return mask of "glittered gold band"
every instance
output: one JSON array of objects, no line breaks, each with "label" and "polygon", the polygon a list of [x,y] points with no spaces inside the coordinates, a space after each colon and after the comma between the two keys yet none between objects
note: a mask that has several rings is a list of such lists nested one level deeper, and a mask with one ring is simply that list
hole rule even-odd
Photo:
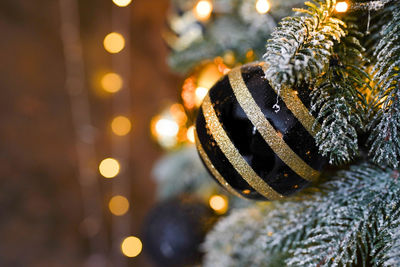
[{"label": "glittered gold band", "polygon": [[[288,108],[303,126],[313,137],[321,130],[321,126],[316,120],[309,112],[309,110],[305,107],[303,103],[299,98],[296,91],[291,89],[284,85],[278,93],[276,89],[277,88],[273,88],[275,91],[281,98],[285,104]],[[262,67],[264,71],[268,68],[268,64],[263,64]],[[315,127],[313,126],[315,122]]]},{"label": "glittered gold band", "polygon": [[306,163],[292,150],[278,134],[273,127],[265,117],[261,110],[253,98],[246,85],[242,77],[241,70],[239,67],[231,71],[228,75],[231,86],[238,102],[252,123],[256,128],[264,139],[281,160],[291,168],[295,172],[304,179],[311,181],[315,181],[321,173],[315,170]]},{"label": "glittered gold band", "polygon": [[235,169],[243,178],[249,185],[253,187],[256,191],[270,200],[283,198],[283,196],[274,190],[261,178],[257,174],[245,160],[231,141],[223,128],[220,123],[213,107],[211,103],[209,95],[207,94],[203,101],[202,108],[208,129],[219,147],[229,161]]},{"label": "glittered gold band", "polygon": [[[321,127],[319,123],[315,119],[309,112],[297,95],[297,92],[285,86],[281,88],[280,95],[285,104],[288,108],[303,126],[313,137],[320,131]],[[315,128],[313,126],[316,121]]]},{"label": "glittered gold band", "polygon": [[239,194],[236,190],[229,185],[229,184],[218,171],[214,166],[210,160],[208,156],[204,150],[198,138],[197,132],[195,130],[195,140],[196,146],[200,156],[203,160],[203,161],[212,174],[223,187],[230,193],[238,197],[243,198],[245,198],[243,196]]}]

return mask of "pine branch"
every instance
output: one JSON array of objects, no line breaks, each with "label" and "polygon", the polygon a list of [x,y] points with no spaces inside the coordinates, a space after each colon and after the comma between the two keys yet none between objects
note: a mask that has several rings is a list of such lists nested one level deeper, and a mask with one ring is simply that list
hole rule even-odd
[{"label": "pine branch", "polygon": [[212,16],[206,22],[198,21],[193,17],[191,23],[187,25],[187,17],[193,16],[192,10],[197,1],[192,1],[192,5],[186,0],[171,0],[178,11],[170,20],[170,24],[175,21],[179,25],[185,24],[185,27],[176,27],[179,29],[170,29],[169,33],[176,37],[172,41],[172,47],[174,42],[184,44],[183,49],[173,50],[168,57],[168,63],[171,68],[179,72],[187,72],[200,62],[206,60],[211,60],[218,56],[223,56],[228,51],[235,53],[236,62],[247,62],[246,54],[249,50],[253,50],[256,59],[261,58],[264,52],[265,43],[276,26],[277,22],[291,12],[292,7],[301,5],[304,0],[284,0],[286,1],[275,0],[271,1],[271,10],[266,14],[259,14],[256,9],[256,0],[213,0],[213,9]]},{"label": "pine branch", "polygon": [[369,153],[377,164],[386,165],[396,168],[399,164],[398,159],[400,155],[400,105],[399,101],[400,93],[400,3],[396,0],[393,4],[393,17],[389,24],[382,29],[381,35],[383,37],[375,49],[375,57],[378,59],[374,69],[375,74],[374,76],[377,86],[375,98],[375,104],[373,108],[374,115],[369,125],[372,132],[368,141],[372,145]]},{"label": "pine branch", "polygon": [[398,263],[400,259],[398,251],[400,243],[397,238],[400,227],[400,183],[397,179],[399,175],[398,171],[384,170],[370,164],[365,163],[353,167],[349,170],[339,172],[335,178],[318,186],[322,191],[311,190],[297,197],[280,202],[273,202],[264,207],[257,207],[239,210],[218,223],[214,230],[208,236],[205,244],[206,257],[205,266],[372,266],[396,266],[387,263]]},{"label": "pine branch", "polygon": [[400,212],[398,208],[400,204],[400,185],[397,180],[393,179],[393,175],[398,176],[398,172],[386,171],[366,164],[362,164],[339,174],[339,179],[332,183],[337,189],[327,195],[326,204],[317,209],[323,214],[318,217],[318,226],[308,232],[306,237],[292,252],[293,257],[285,262],[291,266],[302,266],[306,265],[319,266],[364,266],[368,265],[378,266],[387,261],[387,252],[397,244],[392,231],[399,228]]},{"label": "pine branch", "polygon": [[341,38],[345,36],[344,28],[346,27],[345,22],[333,17],[335,0],[322,0],[313,2],[305,2],[309,9],[294,9],[304,15],[285,18],[277,29],[272,34],[272,39],[267,42],[264,60],[268,63],[269,67],[266,72],[266,76],[272,85],[278,89],[282,85],[292,86],[301,84],[302,82],[313,83],[317,77],[320,77],[327,69],[331,55],[331,49],[335,42],[339,42]]},{"label": "pine branch", "polygon": [[355,24],[348,20],[347,24],[346,37],[344,37],[342,42],[333,47],[334,55],[330,61],[330,65],[327,71],[320,80],[323,81],[311,92],[312,102],[312,110],[318,113],[317,121],[322,121],[322,126],[315,138],[321,154],[329,157],[330,164],[341,164],[348,163],[358,155],[358,140],[357,133],[364,130],[365,110],[368,105],[363,93],[367,87],[369,89],[369,76],[364,69],[365,64],[364,49],[361,45],[359,39],[362,35]]}]

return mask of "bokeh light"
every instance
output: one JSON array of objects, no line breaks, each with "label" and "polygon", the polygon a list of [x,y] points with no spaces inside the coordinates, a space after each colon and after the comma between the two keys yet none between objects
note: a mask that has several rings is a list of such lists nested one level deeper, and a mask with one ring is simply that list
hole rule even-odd
[{"label": "bokeh light", "polygon": [[112,178],[118,175],[118,174],[120,170],[120,165],[118,161],[116,159],[112,158],[107,158],[103,160],[102,160],[100,164],[99,165],[99,171],[102,176],[106,178]]},{"label": "bokeh light", "polygon": [[348,5],[346,2],[337,2],[335,8],[337,12],[342,13],[346,12],[347,11],[349,6]]},{"label": "bokeh light", "polygon": [[103,41],[104,47],[109,53],[117,53],[121,51],[125,46],[125,41],[124,37],[121,34],[116,32],[111,32],[113,33],[109,33],[104,39],[104,43]]},{"label": "bokeh light", "polygon": [[202,102],[204,98],[207,94],[208,93],[208,89],[204,87],[197,87],[195,91],[195,95],[196,103],[197,107],[198,105],[199,107]]},{"label": "bokeh light", "polygon": [[269,2],[267,1],[269,0],[257,0],[256,5],[256,9],[259,14],[265,14],[270,10],[270,6],[271,7]]},{"label": "bokeh light", "polygon": [[209,204],[212,209],[217,213],[219,214],[223,214],[227,212],[228,208],[228,201],[226,197],[222,195],[213,195],[209,200]]},{"label": "bokeh light", "polygon": [[130,0],[113,0],[113,3],[118,6],[121,7],[125,7],[129,5],[132,1]]},{"label": "bokeh light", "polygon": [[119,136],[124,136],[128,134],[130,132],[132,127],[131,122],[127,117],[123,116],[118,116],[114,118],[111,124],[111,126],[113,133]]},{"label": "bokeh light", "polygon": [[128,199],[125,197],[120,195],[116,195],[111,198],[109,202],[109,209],[112,214],[117,216],[121,216],[125,214],[129,209],[130,204],[129,203]]},{"label": "bokeh light", "polygon": [[140,239],[134,236],[130,236],[126,238],[125,238],[121,244],[121,250],[124,255],[128,257],[135,257],[139,255],[141,253],[143,245]]},{"label": "bokeh light", "polygon": [[156,128],[157,134],[163,136],[172,137],[177,135],[179,130],[179,125],[173,120],[165,118],[162,118],[156,122]]},{"label": "bokeh light", "polygon": [[213,8],[213,6],[211,2],[207,0],[200,0],[196,5],[194,11],[194,13],[197,19],[202,20],[207,20],[210,16],[212,12]]},{"label": "bokeh light", "polygon": [[187,139],[190,141],[188,142],[195,143],[195,128],[194,126],[190,126],[187,130]]},{"label": "bokeh light", "polygon": [[111,93],[115,93],[119,91],[122,87],[123,85],[123,81],[121,77],[121,76],[116,73],[108,73],[104,75],[101,80],[101,85],[104,91]]}]

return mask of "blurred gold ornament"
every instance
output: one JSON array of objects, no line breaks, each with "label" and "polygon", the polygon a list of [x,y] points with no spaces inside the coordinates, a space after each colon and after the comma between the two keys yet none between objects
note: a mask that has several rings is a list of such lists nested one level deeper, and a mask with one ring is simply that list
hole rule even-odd
[{"label": "blurred gold ornament", "polygon": [[105,50],[112,54],[117,53],[119,53],[125,46],[125,40],[123,36],[120,33],[114,32],[110,33],[104,38],[103,44],[105,49]]}]

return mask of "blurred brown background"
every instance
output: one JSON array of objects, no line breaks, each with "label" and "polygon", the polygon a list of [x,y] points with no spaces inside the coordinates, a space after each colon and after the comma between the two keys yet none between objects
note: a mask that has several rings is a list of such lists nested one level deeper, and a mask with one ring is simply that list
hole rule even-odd
[{"label": "blurred brown background", "polygon": [[[0,79],[1,83],[0,116],[0,266],[84,266],[88,256],[88,242],[80,226],[83,220],[82,201],[77,175],[77,161],[69,100],[64,84],[65,75],[64,58],[60,36],[59,5],[58,0],[1,0],[0,5],[0,28],[1,32],[0,51]],[[161,152],[151,140],[149,132],[149,122],[152,116],[157,113],[167,100],[176,101],[181,79],[170,72],[165,62],[167,51],[161,36],[169,0],[134,0],[131,7],[131,39],[132,66],[131,81],[132,107],[131,116],[133,124],[132,138],[131,183],[131,198],[132,234],[139,235],[144,216],[154,201],[154,184],[150,176],[152,165]],[[102,43],[104,36],[111,31],[111,0],[79,0],[81,30],[93,123],[96,128],[96,162],[110,155],[111,143],[109,124],[112,118],[111,97],[99,92],[96,84],[99,74],[111,69],[111,55],[104,50]],[[98,175],[104,200],[103,211],[107,229],[111,216],[106,208],[106,198],[110,195],[111,183]],[[143,254],[128,261],[130,266],[151,266]]]}]

